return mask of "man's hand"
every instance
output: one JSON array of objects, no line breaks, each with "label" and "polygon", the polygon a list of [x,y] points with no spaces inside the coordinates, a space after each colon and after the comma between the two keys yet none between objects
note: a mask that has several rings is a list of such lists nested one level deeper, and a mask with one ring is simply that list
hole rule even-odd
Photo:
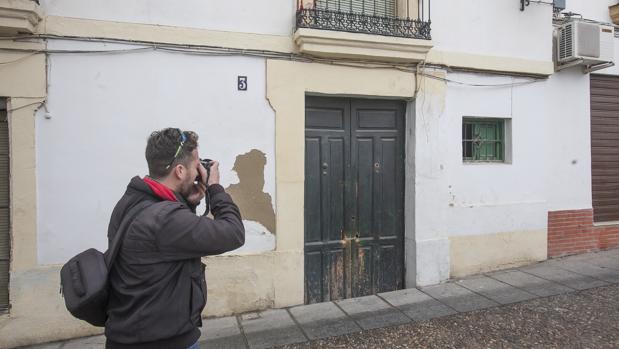
[{"label": "man's hand", "polygon": [[203,182],[198,182],[192,185],[192,190],[190,194],[186,199],[188,203],[194,206],[197,206],[202,199],[203,199],[205,195],[206,187]]},{"label": "man's hand", "polygon": [[[210,174],[207,185],[208,186],[215,184],[219,184],[220,179],[219,168],[219,162],[217,161],[212,161],[212,164],[210,168]],[[202,178],[206,177],[206,175]]]}]

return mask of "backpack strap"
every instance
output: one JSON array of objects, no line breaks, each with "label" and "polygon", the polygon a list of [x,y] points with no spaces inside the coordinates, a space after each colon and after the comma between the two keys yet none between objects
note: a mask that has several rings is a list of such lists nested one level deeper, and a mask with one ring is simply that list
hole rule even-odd
[{"label": "backpack strap", "polygon": [[121,245],[127,232],[129,227],[139,213],[149,206],[151,206],[155,202],[147,201],[142,201],[132,207],[125,215],[115,235],[109,245],[108,249],[105,254],[105,261],[109,271],[110,270],[118,254]]}]

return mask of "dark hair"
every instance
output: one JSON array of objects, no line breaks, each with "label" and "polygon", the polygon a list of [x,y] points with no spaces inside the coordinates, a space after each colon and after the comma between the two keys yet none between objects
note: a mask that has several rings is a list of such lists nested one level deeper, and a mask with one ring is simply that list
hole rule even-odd
[{"label": "dark hair", "polygon": [[[167,128],[159,131],[152,132],[147,142],[145,154],[149,170],[149,176],[155,179],[161,179],[166,177],[178,163],[187,166],[191,158],[191,154],[198,146],[198,135],[191,131],[182,131],[177,128]],[[185,141],[178,154],[175,159],[175,155],[182,141],[182,133],[185,137]]]}]

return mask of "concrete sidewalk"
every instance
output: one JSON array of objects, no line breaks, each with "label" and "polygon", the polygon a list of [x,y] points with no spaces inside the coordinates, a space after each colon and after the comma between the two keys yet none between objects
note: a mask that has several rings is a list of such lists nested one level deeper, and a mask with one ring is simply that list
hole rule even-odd
[{"label": "concrete sidewalk", "polygon": [[[223,318],[204,320],[203,333],[200,343],[203,348],[268,348],[279,345],[297,343],[371,329],[420,321],[462,312],[466,312],[596,287],[619,283],[619,249],[551,260],[524,267],[478,275],[437,285],[415,289],[409,289],[353,299],[258,312]],[[103,348],[105,340],[103,335],[30,347],[40,349]]]}]

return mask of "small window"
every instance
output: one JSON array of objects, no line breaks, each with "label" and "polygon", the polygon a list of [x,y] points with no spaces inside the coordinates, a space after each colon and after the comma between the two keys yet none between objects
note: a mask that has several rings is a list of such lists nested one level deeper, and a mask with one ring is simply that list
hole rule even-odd
[{"label": "small window", "polygon": [[464,118],[462,126],[462,136],[463,158],[464,162],[505,162],[505,119],[492,119]]}]

